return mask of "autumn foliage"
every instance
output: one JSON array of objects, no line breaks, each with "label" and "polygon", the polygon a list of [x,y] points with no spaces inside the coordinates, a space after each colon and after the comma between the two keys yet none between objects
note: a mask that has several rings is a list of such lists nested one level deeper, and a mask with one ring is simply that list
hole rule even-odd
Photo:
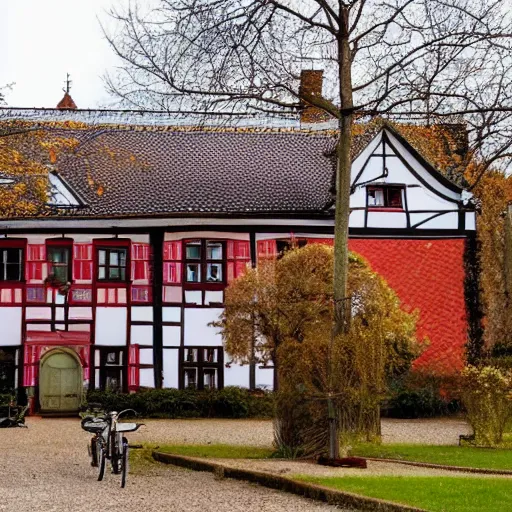
[{"label": "autumn foliage", "polygon": [[53,134],[48,130],[42,130],[28,123],[16,122],[0,124],[0,177],[4,182],[0,187],[0,217],[21,217],[43,215],[47,212],[49,185],[48,173],[63,153],[72,151],[79,142],[71,137]]},{"label": "autumn foliage", "polygon": [[230,285],[226,291],[224,312],[217,326],[221,328],[226,350],[235,360],[245,363],[253,359],[259,362],[272,362],[277,369],[278,387],[276,426],[276,444],[289,455],[326,453],[327,445],[327,394],[334,395],[339,425],[345,435],[354,434],[369,439],[379,435],[378,406],[386,392],[388,379],[406,371],[420,350],[415,336],[416,317],[403,311],[396,295],[377,274],[373,273],[363,259],[354,255],[350,256],[349,286],[351,295],[352,325],[350,332],[331,341],[333,306],[333,248],[318,244],[288,251],[280,260],[263,262]]}]

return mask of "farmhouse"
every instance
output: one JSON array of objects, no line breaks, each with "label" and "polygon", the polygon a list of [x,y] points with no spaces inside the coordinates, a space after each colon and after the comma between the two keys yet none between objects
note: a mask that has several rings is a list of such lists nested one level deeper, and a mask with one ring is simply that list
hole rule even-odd
[{"label": "farmhouse", "polygon": [[[234,364],[224,350],[219,333],[208,325],[219,317],[227,284],[263,258],[275,258],[293,239],[307,243],[333,243],[333,193],[336,134],[322,119],[311,117],[270,119],[265,127],[247,118],[234,126],[194,124],[151,115],[77,110],[67,104],[64,109],[0,111],[0,142],[48,169],[48,201],[39,210],[0,218],[0,387],[26,391],[33,411],[53,412],[78,410],[85,389],[137,390],[142,387],[211,388],[227,386],[272,387],[273,370],[269,367]],[[472,275],[464,270],[473,264],[475,256],[475,210],[456,171],[457,156],[465,150],[464,130],[458,125],[425,127],[379,122],[356,126],[353,151],[350,248],[366,258],[397,292],[407,310],[419,310],[419,335],[430,339],[428,348],[415,363],[418,369],[448,374],[461,367],[472,317],[464,296]],[[11,190],[21,179],[0,168],[0,189]],[[57,153],[52,148],[64,146],[69,147]]]}]

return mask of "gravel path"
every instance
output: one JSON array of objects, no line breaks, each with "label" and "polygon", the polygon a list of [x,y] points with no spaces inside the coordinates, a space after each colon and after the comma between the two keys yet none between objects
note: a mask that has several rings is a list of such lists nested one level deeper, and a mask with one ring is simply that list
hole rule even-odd
[{"label": "gravel path", "polygon": [[[261,487],[227,479],[218,481],[209,473],[192,472],[162,465],[151,466],[150,473],[142,475],[131,474],[126,489],[120,489],[118,478],[108,474],[106,481],[97,482],[95,470],[89,466],[86,448],[90,436],[81,430],[78,419],[50,419],[28,418],[28,429],[0,429],[0,511],[11,512],[89,512],[100,509],[128,512],[161,512],[169,510],[176,512],[207,512],[219,510],[229,512],[282,512],[333,511],[333,507]],[[173,422],[151,422],[146,431],[131,436],[132,441],[159,441],[166,430],[165,424],[178,428]],[[180,430],[180,435],[199,442],[195,429]],[[226,437],[223,429],[219,433],[219,440],[240,439],[238,432],[231,432],[232,438]],[[202,422],[201,432],[206,435],[206,423]],[[183,422],[180,429],[184,429],[190,422]]]}]

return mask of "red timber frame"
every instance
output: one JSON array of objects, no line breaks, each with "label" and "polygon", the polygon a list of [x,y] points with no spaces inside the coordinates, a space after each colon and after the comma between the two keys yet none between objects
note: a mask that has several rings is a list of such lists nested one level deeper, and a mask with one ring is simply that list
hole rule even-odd
[{"label": "red timber frame", "polygon": [[[206,295],[207,291],[224,291],[230,282],[242,275],[252,263],[250,240],[235,240],[226,238],[210,237],[186,238],[163,242],[162,299],[162,306],[180,307],[181,322],[161,322],[161,326],[171,326],[180,327],[180,346],[162,348],[162,350],[178,350],[179,372],[178,384],[181,390],[184,386],[185,367],[190,366],[184,358],[186,349],[194,349],[200,353],[207,349],[217,349],[218,359],[216,363],[205,363],[199,360],[191,366],[197,367],[198,375],[202,375],[203,367],[217,368],[217,384],[219,388],[223,388],[223,377],[224,355],[222,346],[213,347],[200,345],[200,340],[192,346],[185,346],[184,318],[186,308],[218,308],[223,303],[213,303],[205,304]],[[207,263],[210,262],[222,264],[222,280],[218,282],[209,282],[205,280]],[[201,282],[186,282],[187,262],[201,264]],[[207,242],[216,242],[222,244],[222,260],[209,260],[206,253]],[[193,241],[200,241],[200,259],[186,259],[186,244]],[[201,304],[186,302],[186,291],[201,291]],[[180,287],[181,291],[179,296],[171,297],[170,287]],[[202,389],[203,383],[198,381],[198,388]]]}]

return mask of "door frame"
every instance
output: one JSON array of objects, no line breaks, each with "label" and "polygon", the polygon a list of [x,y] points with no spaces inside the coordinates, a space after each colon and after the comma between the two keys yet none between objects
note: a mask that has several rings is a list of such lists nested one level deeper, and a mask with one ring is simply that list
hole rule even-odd
[{"label": "door frame", "polygon": [[[52,348],[42,355],[39,362],[39,374],[38,378],[39,390],[39,394],[38,398],[40,410],[44,412],[42,405],[42,399],[41,401],[42,393],[41,378],[43,366],[47,359],[54,355],[61,353],[69,355],[74,358],[77,363],[78,370],[79,376],[79,388],[77,391],[79,396],[79,400],[81,405],[83,398],[83,372],[84,370],[80,359],[77,353],[73,350],[69,348],[65,347],[56,347]],[[79,406],[76,410],[79,410],[80,405]]]}]

